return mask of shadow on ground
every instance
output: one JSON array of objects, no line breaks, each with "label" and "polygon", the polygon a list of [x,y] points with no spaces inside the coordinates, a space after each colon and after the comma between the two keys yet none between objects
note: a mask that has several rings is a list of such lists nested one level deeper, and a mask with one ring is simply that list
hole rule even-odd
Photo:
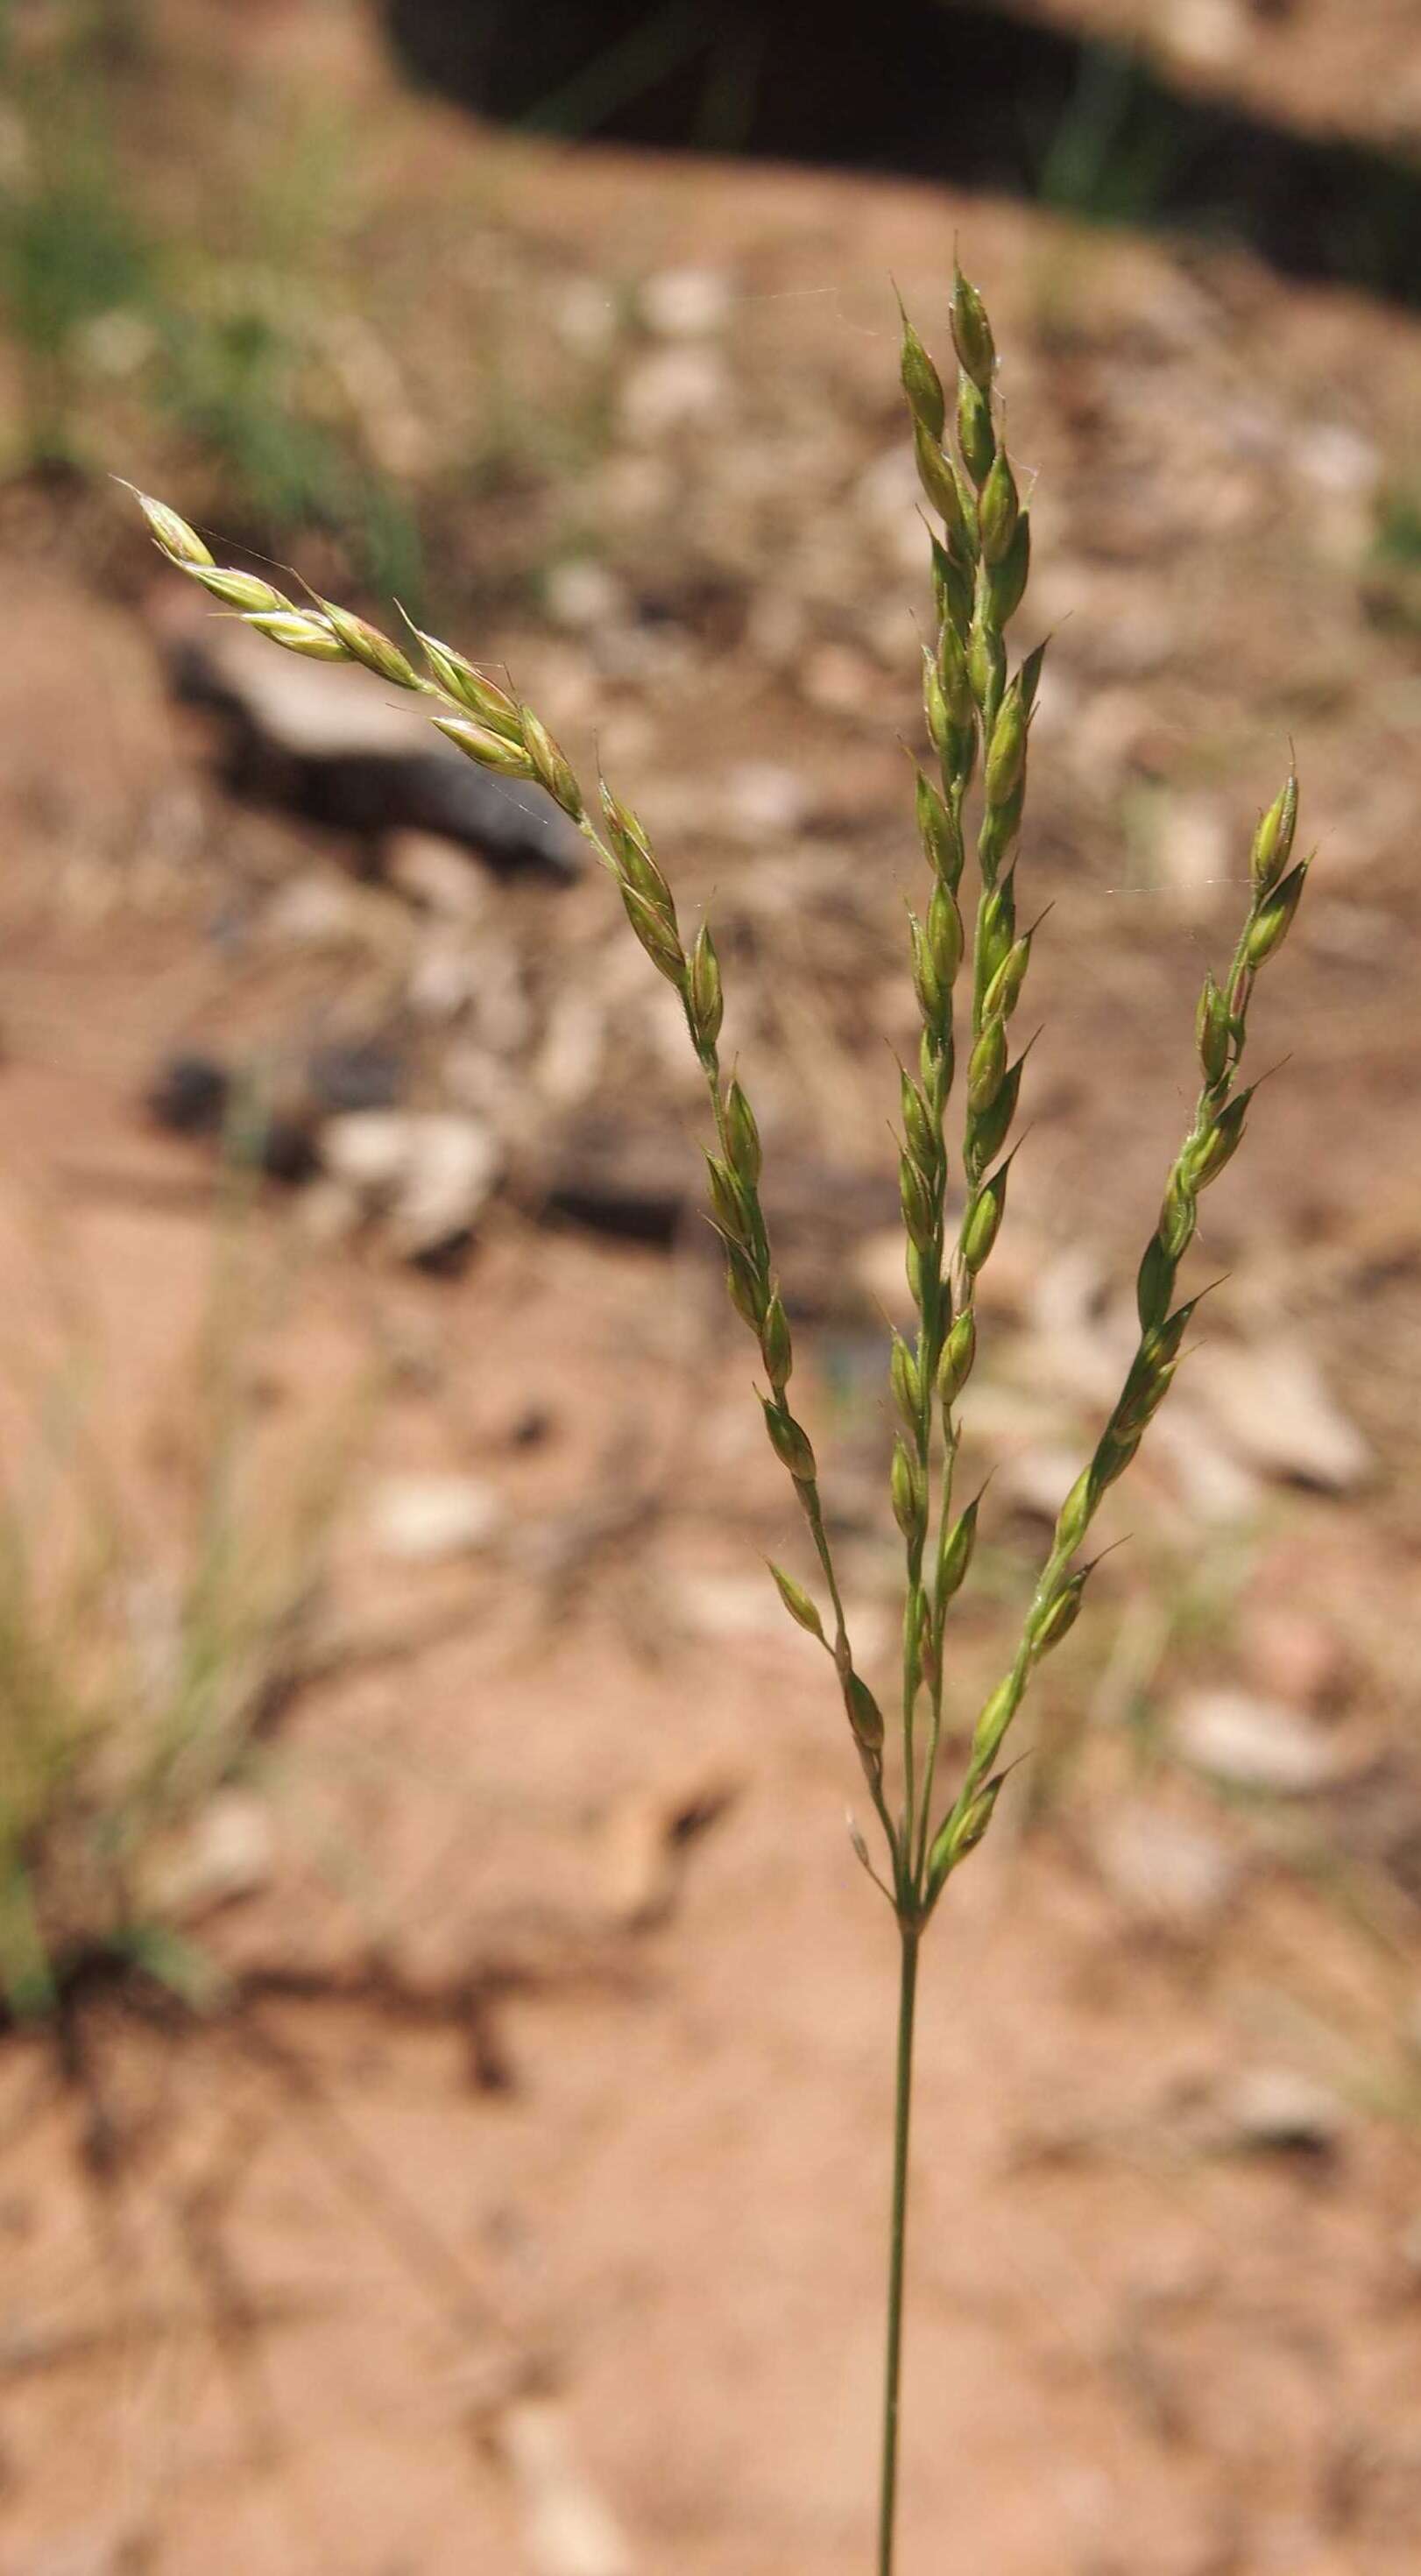
[{"label": "shadow on ground", "polygon": [[1382,147],[1301,134],[1284,123],[1174,86],[1138,52],[1078,38],[991,7],[902,0],[841,23],[830,42],[816,0],[740,0],[709,13],[694,0],[547,0],[536,46],[527,45],[526,12],[510,0],[384,0],[394,47],[417,77],[500,122],[645,146],[729,152],[929,178],[1029,197],[1099,221],[1184,229],[1244,241],[1286,274],[1344,280],[1408,305],[1421,299],[1415,244],[1421,232],[1421,168]]}]

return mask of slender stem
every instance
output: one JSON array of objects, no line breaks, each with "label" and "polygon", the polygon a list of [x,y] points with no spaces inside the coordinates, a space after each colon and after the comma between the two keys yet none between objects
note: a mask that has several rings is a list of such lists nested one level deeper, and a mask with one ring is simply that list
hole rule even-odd
[{"label": "slender stem", "polygon": [[893,2576],[896,2523],[900,2387],[913,2048],[919,1937],[917,1925],[900,1919],[901,1963],[897,2045],[893,2176],[888,2288],[888,2308],[879,2531],[878,2576]]},{"label": "slender stem", "polygon": [[915,1841],[917,1762],[915,1739],[915,1715],[920,1682],[921,1624],[923,1593],[921,1571],[923,1544],[921,1535],[908,1545],[908,1564],[904,1619],[903,1691],[904,1784],[901,1835],[905,1856],[913,1852]]},{"label": "slender stem", "polygon": [[[920,1885],[923,1879],[932,1826],[932,1803],[941,1739],[943,1687],[943,1645],[947,1604],[934,1604],[935,1636],[928,1739],[924,1769],[917,1845],[913,1867]],[[951,1522],[955,1471],[960,1434],[955,1425],[945,1444],[939,1524],[945,1530]]]}]

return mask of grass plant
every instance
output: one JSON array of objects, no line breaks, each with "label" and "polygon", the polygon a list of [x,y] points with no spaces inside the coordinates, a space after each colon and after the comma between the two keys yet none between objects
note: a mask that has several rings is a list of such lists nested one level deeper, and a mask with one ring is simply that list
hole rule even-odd
[{"label": "grass plant", "polygon": [[[358,664],[423,699],[440,733],[492,774],[538,783],[582,832],[611,879],[637,941],[677,993],[706,1088],[713,1139],[706,1155],[709,1210],[724,1253],[728,1294],[761,1353],[765,1434],[790,1479],[817,1572],[814,1589],[777,1565],[770,1569],[789,1617],[826,1653],[876,1823],[877,1853],[855,1828],[857,1854],[893,1913],[900,1958],[877,2569],[894,2570],[915,2005],[922,1943],[951,1879],[985,1837],[1007,1777],[1009,1739],[1036,1670],[1076,1622],[1095,1562],[1082,1554],[1102,1500],[1129,1466],[1176,1372],[1199,1295],[1178,1296],[1178,1273],[1196,1230],[1199,1201],[1240,1147],[1256,1085],[1239,1080],[1256,980],[1287,937],[1310,865],[1293,859],[1299,788],[1290,774],[1253,834],[1247,907],[1231,961],[1202,985],[1195,1030],[1199,1093],[1137,1270],[1138,1342],[1093,1453],[1061,1503],[1049,1548],[999,1680],[966,1729],[944,1717],[952,1611],[970,1572],[983,1497],[956,1490],[962,1416],[977,1353],[976,1290],[1005,1218],[1026,1049],[1012,1054],[1012,1028],[1041,924],[1019,919],[1018,854],[1043,644],[1012,668],[1006,634],[1028,585],[1031,519],[1003,440],[993,334],[981,296],[959,273],[950,315],[957,373],[951,401],[935,363],[905,315],[900,367],[929,531],[936,639],[921,657],[928,759],[915,764],[914,799],[928,890],[921,912],[909,912],[909,966],[922,1030],[916,1062],[901,1068],[900,1194],[916,1332],[893,1337],[888,1374],[897,1426],[888,1486],[905,1558],[900,1699],[892,1724],[857,1659],[833,1554],[813,1436],[789,1400],[795,1352],[761,1199],[761,1140],[748,1091],[722,1057],[723,980],[709,921],[688,937],[644,824],[604,780],[591,798],[536,713],[451,646],[414,628],[398,642],[330,600],[288,597],[259,575],[217,565],[199,534],[161,502],[139,496],[153,536],[168,560],[259,633],[296,654]],[[969,804],[975,785],[975,873],[968,884]],[[955,1098],[962,1140],[950,1158],[945,1129]]]},{"label": "grass plant", "polygon": [[[353,253],[359,200],[346,175],[361,162],[357,142],[340,118],[271,119],[254,144],[248,127],[240,188],[187,224],[133,152],[122,102],[142,86],[141,31],[136,22],[125,38],[119,7],[57,11],[47,35],[36,25],[28,44],[5,44],[4,0],[0,0],[0,72],[7,76],[8,143],[0,133],[0,323],[13,345],[18,416],[0,446],[0,472],[86,467],[132,437],[132,403],[212,459],[228,505],[246,532],[280,544],[310,528],[337,542],[354,578],[416,600],[424,577],[418,514],[384,469],[338,362],[343,298],[336,282]],[[105,417],[114,404],[127,406],[121,426]]]},{"label": "grass plant", "polygon": [[112,1462],[99,1418],[104,1363],[86,1318],[64,1307],[55,1352],[18,1368],[0,1505],[0,2019],[37,2020],[61,2011],[72,1986],[105,1966],[133,1968],[192,2003],[208,2003],[221,1985],[215,1967],[167,1904],[168,1867],[219,1791],[252,1772],[263,1721],[299,1675],[307,1617],[320,1591],[360,1406],[343,1405],[278,1466],[261,1435],[251,1369],[262,1318],[240,1175],[217,1240],[212,1279],[182,1406],[180,1446],[168,1461],[180,1488],[165,1531]]}]

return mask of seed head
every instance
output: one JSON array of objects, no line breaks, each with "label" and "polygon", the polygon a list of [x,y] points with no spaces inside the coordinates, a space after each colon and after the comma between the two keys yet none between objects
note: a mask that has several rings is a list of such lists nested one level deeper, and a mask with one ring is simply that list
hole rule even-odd
[{"label": "seed head", "polygon": [[1027,722],[1019,682],[1014,682],[1003,698],[992,732],[985,770],[985,790],[989,807],[1003,807],[1015,792],[1024,772],[1027,743]]},{"label": "seed head", "polygon": [[1030,514],[1024,507],[1019,513],[1011,540],[1000,561],[991,566],[988,588],[988,596],[992,617],[997,626],[1005,627],[1020,605],[1028,583],[1030,564]]},{"label": "seed head", "polygon": [[1030,930],[1013,944],[985,988],[982,1003],[983,1019],[999,1016],[1003,1019],[1009,1018],[1015,1009],[1029,963],[1034,930]]},{"label": "seed head", "polygon": [[920,1462],[900,1435],[896,1438],[890,1474],[890,1491],[895,1518],[904,1537],[911,1542],[920,1542],[926,1525],[927,1499],[925,1482]]},{"label": "seed head", "polygon": [[931,539],[933,589],[938,624],[951,623],[964,638],[971,625],[973,605],[972,583],[964,565],[956,560],[934,535]]},{"label": "seed head", "polygon": [[1024,769],[1014,789],[1001,805],[988,805],[979,834],[979,860],[988,883],[994,880],[1009,852],[1020,828],[1025,802],[1026,779]]},{"label": "seed head", "polygon": [[533,778],[532,764],[522,745],[471,720],[459,717],[436,716],[432,720],[436,729],[479,765],[497,774],[524,780]]},{"label": "seed head", "polygon": [[921,421],[914,420],[914,446],[919,480],[930,505],[943,523],[949,553],[963,560],[971,553],[966,500],[954,468],[935,437],[929,434]]},{"label": "seed head", "polygon": [[998,1234],[1006,1202],[1009,1164],[1004,1164],[975,1194],[969,1205],[962,1233],[962,1258],[969,1275],[975,1278],[989,1256]]},{"label": "seed head", "polygon": [[914,989],[924,1021],[934,1030],[944,1022],[950,996],[942,984],[923,925],[915,919],[910,919],[910,930]]},{"label": "seed head", "polygon": [[1018,676],[1024,710],[1029,718],[1034,708],[1041,674],[1049,642],[1048,638],[1041,641],[1026,657],[1021,666]]},{"label": "seed head", "polygon": [[1208,971],[1201,995],[1196,1018],[1196,1042],[1205,1083],[1211,1087],[1219,1082],[1228,1066],[1231,1034],[1227,998]]},{"label": "seed head", "polygon": [[130,485],[156,544],[170,560],[186,569],[212,566],[213,558],[209,549],[189,524],[167,505]]},{"label": "seed head", "polygon": [[956,627],[949,619],[940,625],[937,652],[937,666],[951,727],[958,731],[973,722],[974,702],[967,666],[966,650]]},{"label": "seed head", "polygon": [[1030,1641],[1032,1662],[1038,1661],[1063,1639],[1075,1622],[1091,1569],[1087,1567],[1070,1577],[1057,1592],[1033,1625]]},{"label": "seed head", "polygon": [[1186,1330],[1200,1299],[1197,1295],[1187,1301],[1165,1319],[1162,1324],[1145,1335],[1142,1343],[1140,1357],[1155,1366],[1164,1365],[1177,1356]]},{"label": "seed head", "polygon": [[633,811],[614,796],[605,778],[599,775],[599,803],[604,821],[619,867],[625,869],[630,852],[635,851],[650,860],[650,842],[644,827]]},{"label": "seed head", "polygon": [[960,831],[954,828],[943,799],[920,767],[916,773],[915,796],[917,825],[925,856],[936,874],[946,883],[955,888],[961,874],[964,856]]},{"label": "seed head", "polygon": [[520,705],[518,712],[521,737],[538,782],[565,814],[575,821],[580,819],[583,809],[581,791],[566,757],[530,708]]},{"label": "seed head", "polygon": [[939,1021],[923,1027],[921,1035],[919,1057],[924,1096],[941,1119],[951,1089],[955,1068],[955,1047],[950,1021]]},{"label": "seed head", "polygon": [[1246,945],[1247,963],[1256,969],[1280,947],[1289,930],[1299,902],[1310,864],[1306,859],[1284,877],[1256,915],[1249,932]]},{"label": "seed head", "polygon": [[992,622],[975,617],[968,642],[968,673],[975,700],[984,713],[999,699],[1004,682],[1006,663],[1005,647],[999,631]]},{"label": "seed head", "polygon": [[303,657],[326,661],[343,661],[348,658],[346,647],[336,636],[324,618],[293,607],[285,610],[243,613],[242,621],[275,643]]},{"label": "seed head", "polygon": [[922,1390],[921,1375],[916,1357],[904,1339],[895,1332],[890,1361],[890,1380],[896,1404],[908,1429],[916,1435],[922,1412]]},{"label": "seed head", "polygon": [[820,1615],[808,1593],[773,1561],[767,1560],[768,1567],[786,1609],[798,1625],[821,1643],[827,1644]]},{"label": "seed head", "polygon": [[923,1254],[934,1245],[936,1234],[936,1215],[930,1191],[915,1161],[906,1151],[900,1158],[900,1199],[904,1221],[910,1242]]},{"label": "seed head", "polygon": [[842,1675],[842,1686],[846,1709],[853,1734],[862,1752],[873,1758],[880,1752],[884,1738],[884,1723],[881,1711],[871,1691],[851,1667]]},{"label": "seed head", "polygon": [[1162,1325],[1167,1314],[1174,1286],[1177,1263],[1157,1234],[1152,1237],[1141,1262],[1137,1280],[1137,1308],[1142,1331]]},{"label": "seed head", "polygon": [[969,1570],[976,1542],[978,1516],[981,1499],[980,1493],[951,1524],[944,1526],[939,1545],[936,1592],[939,1608],[952,1598],[961,1587]]},{"label": "seed head", "polygon": [[933,441],[941,442],[945,423],[945,395],[938,371],[915,329],[904,314],[902,324],[901,379],[915,425],[920,426]]},{"label": "seed head", "polygon": [[812,1446],[802,1427],[779,1401],[771,1402],[761,1397],[768,1435],[777,1456],[798,1484],[810,1484],[816,1478],[816,1462]]},{"label": "seed head", "polygon": [[960,375],[956,411],[956,426],[959,449],[971,481],[980,490],[990,471],[996,454],[996,440],[988,395],[965,373]]},{"label": "seed head", "polygon": [[667,881],[649,851],[640,840],[627,833],[618,841],[614,835],[617,868],[625,891],[630,890],[656,918],[679,952],[679,939],[675,904]]},{"label": "seed head", "polygon": [[1020,506],[1018,490],[1005,450],[999,448],[983,487],[977,508],[982,558],[989,567],[1000,566],[1008,555],[1017,527]]},{"label": "seed head", "polygon": [[1120,1398],[1111,1417],[1110,1428],[1115,1438],[1128,1438],[1144,1431],[1162,1402],[1179,1364],[1177,1360],[1162,1363],[1146,1361],[1142,1353],[1133,1365]]},{"label": "seed head", "polygon": [[905,1142],[915,1164],[926,1179],[934,1178],[942,1158],[941,1138],[921,1088],[904,1072],[900,1079],[900,1094]]},{"label": "seed head", "polygon": [[729,1159],[742,1184],[752,1190],[757,1187],[762,1171],[762,1148],[757,1124],[748,1099],[736,1076],[732,1074],[725,1094],[725,1126]]},{"label": "seed head", "polygon": [[771,1294],[765,1309],[761,1332],[761,1350],[767,1374],[777,1395],[781,1396],[792,1371],[793,1360],[791,1335],[785,1308],[780,1293],[776,1289]]},{"label": "seed head", "polygon": [[708,1151],[705,1155],[709,1190],[715,1223],[724,1238],[739,1245],[748,1252],[751,1248],[752,1232],[745,1194],[737,1176],[728,1162]]},{"label": "seed head", "polygon": [[181,568],[189,577],[226,606],[241,611],[265,613],[291,610],[293,604],[283,593],[257,575],[226,567],[184,563]]},{"label": "seed head", "polygon": [[1187,1149],[1189,1181],[1196,1192],[1214,1180],[1231,1159],[1241,1141],[1248,1109],[1256,1086],[1251,1086],[1230,1099],[1201,1139]]},{"label": "seed head", "polygon": [[1142,1431],[1125,1432],[1116,1430],[1113,1425],[1108,1427],[1099,1444],[1090,1471],[1098,1495],[1122,1475],[1133,1459],[1140,1445]]},{"label": "seed head", "polygon": [[955,729],[938,662],[925,646],[923,650],[923,692],[925,721],[929,739],[941,759],[947,763]]},{"label": "seed head", "polygon": [[958,269],[956,274],[955,291],[951,309],[952,336],[959,362],[964,371],[983,393],[989,392],[996,361],[993,337],[985,307],[977,290]]},{"label": "seed head", "polygon": [[320,605],[322,614],[350,658],[392,685],[413,689],[420,686],[415,670],[405,655],[376,627],[336,604],[322,599]]},{"label": "seed head", "polygon": [[925,929],[926,942],[936,976],[945,997],[950,991],[960,967],[964,946],[964,928],[955,896],[940,880],[934,887],[928,908]]},{"label": "seed head", "polygon": [[959,1396],[971,1373],[976,1353],[976,1329],[974,1313],[969,1305],[956,1317],[944,1340],[938,1371],[937,1392],[946,1415]]},{"label": "seed head", "polygon": [[727,1293],[740,1316],[754,1332],[760,1332],[765,1311],[765,1291],[758,1269],[746,1249],[732,1238],[722,1236],[722,1242],[727,1261],[726,1280]]},{"label": "seed head", "polygon": [[928,1884],[930,1897],[936,1895],[952,1871],[985,1837],[1006,1773],[988,1781],[959,1816],[955,1809],[945,1823],[932,1847],[929,1863]]},{"label": "seed head", "polygon": [[416,628],[419,641],[432,674],[440,689],[476,718],[483,727],[517,744],[522,740],[519,712],[512,698],[450,646]]},{"label": "seed head", "polygon": [[1008,1675],[993,1691],[979,1715],[972,1737],[972,1763],[974,1771],[988,1769],[994,1760],[1019,1702],[1020,1686],[1014,1675]]},{"label": "seed head", "polygon": [[1274,802],[1260,820],[1254,838],[1251,855],[1251,872],[1256,893],[1261,897],[1269,893],[1287,869],[1295,834],[1298,806],[1298,782],[1295,770],[1289,776]]},{"label": "seed head", "polygon": [[1185,1160],[1183,1156],[1172,1170],[1168,1180],[1158,1228],[1159,1238],[1170,1257],[1177,1263],[1192,1240],[1197,1222],[1196,1197]]},{"label": "seed head", "polygon": [[668,922],[659,904],[624,876],[621,889],[623,904],[634,932],[652,962],[684,997],[688,970],[688,963],[673,922]]},{"label": "seed head", "polygon": [[1007,1044],[1005,1024],[999,1017],[987,1021],[974,1044],[968,1063],[967,1080],[967,1106],[972,1119],[979,1119],[990,1109],[999,1095],[1006,1072]]},{"label": "seed head", "polygon": [[1090,1522],[1098,1496],[1094,1481],[1092,1467],[1088,1466],[1079,1475],[1059,1511],[1053,1536],[1053,1553],[1067,1555],[1078,1547]]},{"label": "seed head", "polygon": [[990,1105],[972,1124],[967,1166],[969,1180],[978,1180],[1000,1150],[1015,1118],[1026,1051],[1008,1068],[995,1098]]},{"label": "seed head", "polygon": [[719,965],[708,923],[703,923],[694,942],[690,958],[686,990],[687,1005],[698,1047],[704,1056],[715,1048],[723,1018],[723,998]]},{"label": "seed head", "polygon": [[1004,963],[1014,943],[1016,914],[1013,877],[1009,874],[985,892],[980,905],[977,926],[977,954],[985,992]]}]

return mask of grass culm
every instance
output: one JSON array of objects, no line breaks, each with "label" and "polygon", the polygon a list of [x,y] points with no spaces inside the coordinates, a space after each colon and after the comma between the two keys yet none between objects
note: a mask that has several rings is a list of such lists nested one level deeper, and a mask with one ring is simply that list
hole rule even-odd
[{"label": "grass culm", "polygon": [[[258,575],[217,565],[195,530],[159,501],[141,500],[153,536],[168,560],[274,644],[320,660],[353,662],[425,700],[433,722],[468,757],[493,773],[540,784],[592,845],[652,966],[674,987],[706,1086],[713,1140],[706,1157],[710,1216],[723,1248],[728,1295],[760,1349],[765,1432],[792,1485],[817,1573],[813,1587],[772,1566],[787,1615],[825,1651],[873,1812],[877,1850],[856,1830],[855,1850],[894,1916],[900,1952],[877,2574],[894,2571],[915,2007],[921,1946],[950,1881],[985,1837],[1008,1774],[1007,1743],[1036,1669],[1076,1622],[1095,1562],[1083,1553],[1102,1499],[1128,1468],[1175,1375],[1199,1296],[1178,1294],[1178,1274],[1196,1231],[1199,1201],[1241,1145],[1255,1085],[1240,1080],[1255,980],[1286,939],[1310,865],[1294,859],[1297,777],[1289,775],[1253,834],[1247,909],[1227,969],[1205,975],[1195,1026],[1198,1096],[1138,1269],[1138,1342],[1094,1451],[1060,1506],[1049,1548],[1000,1679],[969,1726],[943,1723],[952,1611],[971,1569],[982,1497],[962,1498],[955,1474],[977,1349],[976,1289],[1005,1219],[1025,1050],[1013,1055],[1011,1033],[1040,925],[1018,923],[1017,863],[1043,644],[1012,668],[1006,634],[1028,585],[1031,521],[1004,443],[992,329],[980,293],[959,274],[950,311],[957,375],[951,403],[938,368],[905,315],[900,372],[927,510],[936,641],[922,652],[926,753],[913,787],[928,893],[909,921],[909,967],[922,1032],[916,1062],[901,1068],[900,1197],[916,1332],[893,1337],[888,1372],[897,1430],[888,1484],[905,1557],[900,1702],[890,1721],[857,1661],[823,1505],[816,1446],[788,1398],[795,1354],[761,1199],[761,1141],[750,1096],[722,1058],[723,983],[710,923],[684,934],[671,888],[641,820],[604,780],[590,798],[537,715],[446,643],[414,630],[400,643],[329,600],[292,600]],[[946,1130],[955,1108],[961,1142],[950,1156]]]}]

